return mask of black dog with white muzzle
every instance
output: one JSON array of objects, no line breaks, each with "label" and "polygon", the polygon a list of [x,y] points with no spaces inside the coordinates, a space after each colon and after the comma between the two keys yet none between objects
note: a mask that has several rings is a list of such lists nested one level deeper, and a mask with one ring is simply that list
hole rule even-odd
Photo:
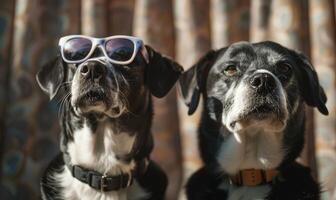
[{"label": "black dog with white muzzle", "polygon": [[325,105],[327,99],[323,90],[319,84],[316,72],[313,67],[303,55],[273,42],[252,43],[245,42],[235,43],[228,47],[209,52],[197,63],[182,75],[179,81],[182,94],[191,114],[196,110],[201,94],[203,98],[203,110],[199,130],[199,144],[201,156],[205,165],[190,177],[186,187],[188,200],[259,199],[285,200],[310,199],[319,199],[320,187],[310,175],[309,169],[299,164],[295,161],[302,151],[304,140],[305,114],[304,103],[310,106],[315,107],[323,114],[327,115],[328,111]]},{"label": "black dog with white muzzle", "polygon": [[85,199],[128,200],[147,199],[158,200],[164,198],[167,182],[167,178],[163,171],[149,157],[153,147],[153,140],[150,129],[153,113],[151,96],[164,97],[176,82],[183,69],[178,64],[149,47],[144,45],[140,39],[128,36],[114,36],[106,38],[95,38],[79,35],[62,37],[59,42],[61,55],[42,67],[37,76],[37,80],[40,86],[51,98],[57,97],[61,103],[61,115],[60,119],[61,129],[61,152],[49,165],[41,181],[41,191],[43,199]]}]

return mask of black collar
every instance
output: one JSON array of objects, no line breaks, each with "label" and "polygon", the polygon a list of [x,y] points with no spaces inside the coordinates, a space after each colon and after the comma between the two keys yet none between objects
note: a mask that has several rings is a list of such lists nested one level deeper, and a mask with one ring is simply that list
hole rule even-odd
[{"label": "black collar", "polygon": [[133,182],[136,177],[138,177],[146,172],[147,167],[148,163],[146,159],[142,159],[141,161],[136,163],[136,168],[129,173],[128,174],[124,173],[120,174],[121,175],[110,176],[102,174],[96,171],[86,169],[77,165],[72,165],[69,163],[66,164],[69,169],[71,172],[73,177],[86,184],[93,188],[102,192],[115,191],[129,187]]}]

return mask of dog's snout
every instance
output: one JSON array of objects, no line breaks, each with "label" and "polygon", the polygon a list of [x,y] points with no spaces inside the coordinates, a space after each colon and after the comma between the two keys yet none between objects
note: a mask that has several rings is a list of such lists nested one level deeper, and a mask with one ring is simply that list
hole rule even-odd
[{"label": "dog's snout", "polygon": [[81,66],[80,72],[83,78],[90,79],[94,80],[99,79],[105,75],[106,71],[105,67],[102,63],[98,62],[87,62],[87,63]]},{"label": "dog's snout", "polygon": [[262,92],[267,93],[272,91],[276,87],[276,83],[274,78],[270,74],[266,73],[257,73],[251,78],[250,83],[251,87],[255,89],[259,92]]}]

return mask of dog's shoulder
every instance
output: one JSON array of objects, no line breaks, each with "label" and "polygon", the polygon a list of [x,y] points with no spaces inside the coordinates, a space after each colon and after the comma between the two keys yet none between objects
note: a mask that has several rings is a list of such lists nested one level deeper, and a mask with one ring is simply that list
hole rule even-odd
[{"label": "dog's shoulder", "polygon": [[273,181],[272,185],[272,189],[268,195],[268,199],[304,199],[315,200],[320,199],[320,195],[321,191],[320,185],[316,182],[312,176],[309,168],[302,165],[298,163],[294,163],[289,166],[287,166],[280,170],[280,175]]},{"label": "dog's shoulder", "polygon": [[[199,146],[201,157],[204,163],[207,164],[215,163],[217,162],[217,158],[216,157],[218,153],[224,139],[222,135],[220,133],[220,124],[210,118],[208,113],[204,110],[202,113],[200,124],[198,130],[198,138]],[[207,103],[206,101],[204,106],[207,106],[208,101]]]},{"label": "dog's shoulder", "polygon": [[63,158],[63,154],[59,153],[51,162],[48,166],[43,175],[41,178],[40,185],[42,199],[60,199],[62,187],[61,186],[55,178],[54,175],[57,173],[61,173],[63,172],[65,163]]},{"label": "dog's shoulder", "polygon": [[146,191],[150,193],[150,199],[160,200],[164,199],[165,191],[166,188],[168,184],[168,177],[160,167],[159,165],[154,162],[154,161],[150,160],[145,173],[138,177],[137,176],[137,181],[142,188]]},{"label": "dog's shoulder", "polygon": [[210,200],[222,199],[226,199],[228,194],[227,191],[220,189],[219,186],[223,180],[221,175],[217,173],[215,173],[215,169],[209,166],[204,166],[193,174],[189,179],[186,185],[186,192],[188,199],[195,200],[201,200],[205,199]]}]

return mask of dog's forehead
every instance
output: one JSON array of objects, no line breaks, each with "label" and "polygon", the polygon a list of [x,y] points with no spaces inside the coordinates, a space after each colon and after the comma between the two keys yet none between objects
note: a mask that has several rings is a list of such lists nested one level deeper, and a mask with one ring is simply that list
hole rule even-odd
[{"label": "dog's forehead", "polygon": [[250,62],[258,60],[259,61],[270,64],[274,64],[280,60],[284,59],[286,57],[285,50],[285,49],[280,46],[277,46],[271,45],[267,43],[255,43],[243,42],[239,42],[231,45],[230,45],[226,51],[221,52],[218,58],[217,62],[229,61]]},{"label": "dog's forehead", "polygon": [[246,42],[237,42],[239,43],[235,43],[229,46],[227,50],[223,52],[221,56],[218,56],[226,60],[237,59],[248,59],[254,57],[255,57],[255,51],[253,47],[250,43]]},{"label": "dog's forehead", "polygon": [[266,62],[270,64],[274,64],[280,60],[286,59],[287,55],[287,54],[284,48],[282,47],[277,47],[269,45],[266,44],[268,43],[256,43],[258,44],[253,44],[258,59],[262,59],[265,63]]}]

